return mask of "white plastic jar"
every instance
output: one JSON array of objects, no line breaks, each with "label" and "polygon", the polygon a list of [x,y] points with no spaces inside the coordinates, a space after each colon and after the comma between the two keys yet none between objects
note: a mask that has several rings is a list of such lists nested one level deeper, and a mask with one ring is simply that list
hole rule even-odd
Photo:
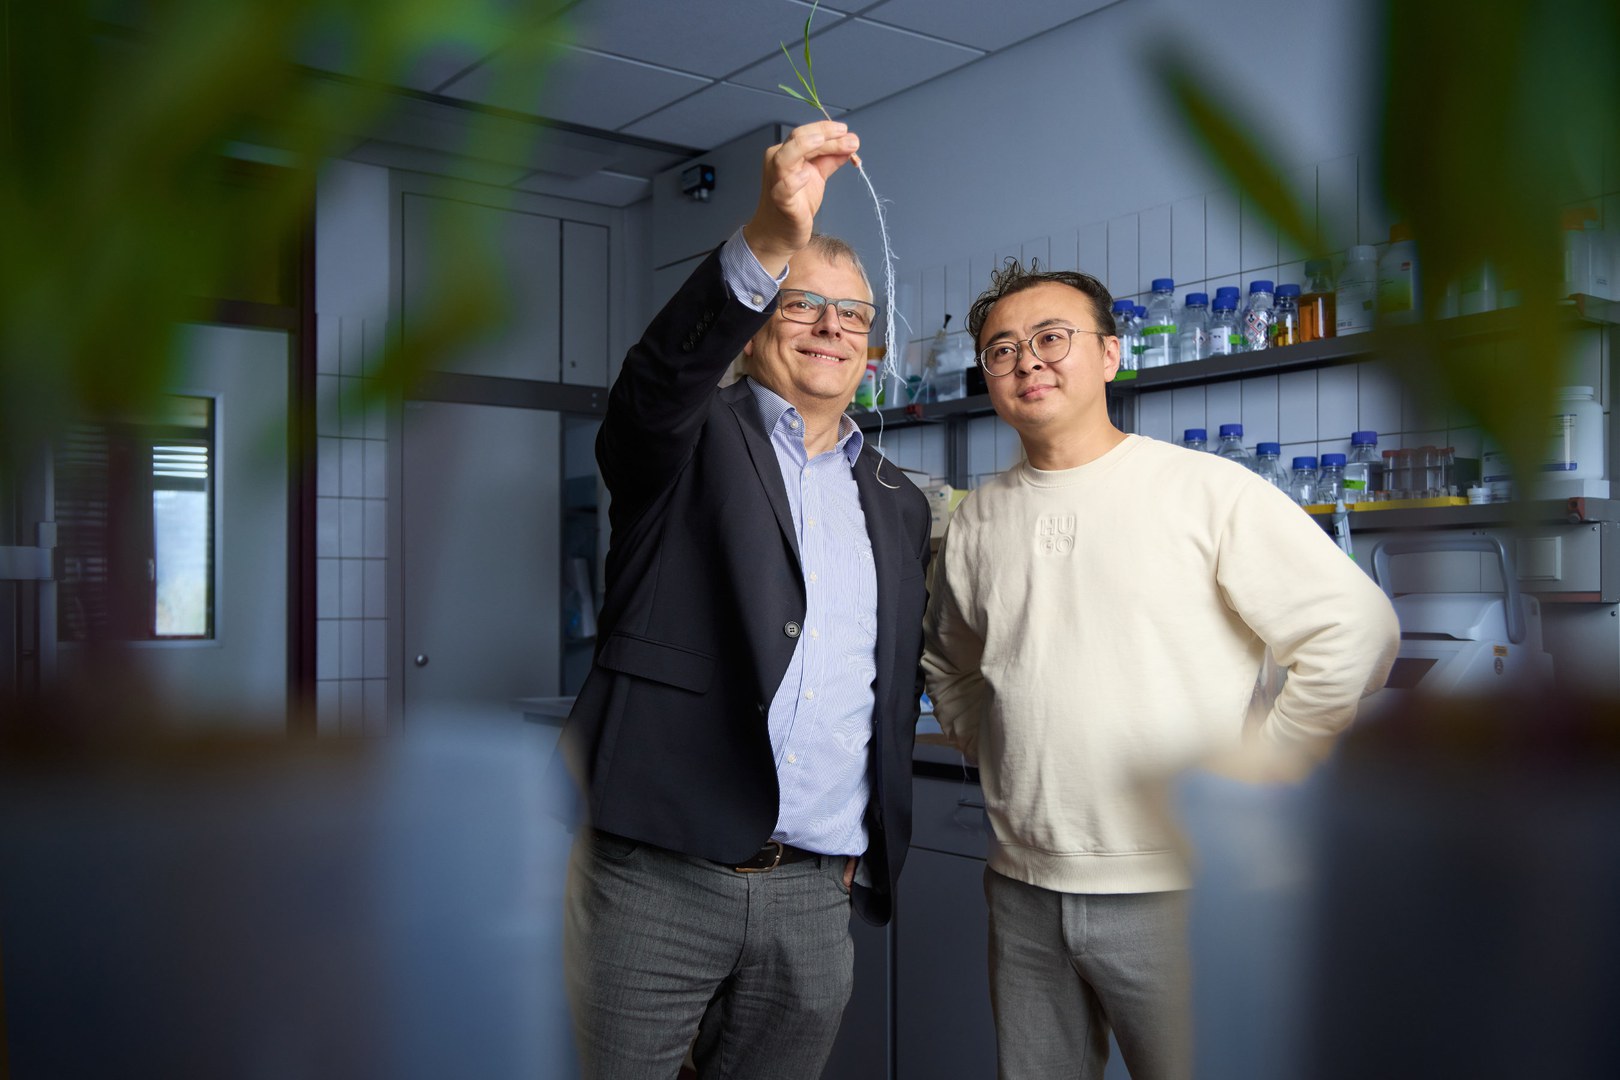
[{"label": "white plastic jar", "polygon": [[1558,398],[1552,418],[1549,445],[1542,469],[1548,479],[1601,480],[1605,478],[1604,413],[1590,386],[1566,386],[1559,389]]}]

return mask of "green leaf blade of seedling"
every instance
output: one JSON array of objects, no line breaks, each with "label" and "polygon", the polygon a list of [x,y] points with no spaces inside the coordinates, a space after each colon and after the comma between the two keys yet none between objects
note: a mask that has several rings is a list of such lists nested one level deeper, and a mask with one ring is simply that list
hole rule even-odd
[{"label": "green leaf blade of seedling", "polygon": [[799,100],[804,101],[808,104],[813,104],[803,94],[784,84],[778,84],[779,89]]}]

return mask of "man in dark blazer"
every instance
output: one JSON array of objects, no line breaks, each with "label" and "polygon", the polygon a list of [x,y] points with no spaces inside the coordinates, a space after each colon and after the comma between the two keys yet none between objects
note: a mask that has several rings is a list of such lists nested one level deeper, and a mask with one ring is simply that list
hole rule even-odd
[{"label": "man in dark blazer", "polygon": [[[910,834],[911,753],[921,685],[919,667],[930,515],[923,495],[868,446],[845,411],[863,374],[875,313],[870,286],[852,248],[812,231],[828,177],[852,158],[859,142],[841,122],[807,124],[765,155],[760,202],[752,219],[693,273],[626,356],[596,446],[610,498],[611,542],[597,656],[563,734],[563,750],[585,793],[590,828],[581,830],[571,867],[564,927],[569,989],[586,1077],[674,1077],[690,1044],[702,1076],[819,1078],[852,986],[849,906],[871,923],[887,923]],[[740,352],[748,377],[722,390],[716,384]]]}]

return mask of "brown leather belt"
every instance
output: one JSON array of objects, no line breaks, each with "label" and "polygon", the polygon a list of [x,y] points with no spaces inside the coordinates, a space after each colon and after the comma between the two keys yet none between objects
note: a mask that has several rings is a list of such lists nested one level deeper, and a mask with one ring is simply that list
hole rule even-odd
[{"label": "brown leather belt", "polygon": [[754,873],[767,872],[783,865],[818,858],[820,854],[771,840],[750,858],[739,864],[728,864],[736,873]]}]

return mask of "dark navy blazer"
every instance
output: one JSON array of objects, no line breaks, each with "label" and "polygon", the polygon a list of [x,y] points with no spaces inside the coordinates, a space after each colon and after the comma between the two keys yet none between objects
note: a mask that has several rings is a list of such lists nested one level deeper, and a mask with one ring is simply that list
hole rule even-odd
[{"label": "dark navy blazer", "polygon": [[[779,794],[766,713],[792,656],[807,605],[787,491],[755,401],[745,383],[716,390],[719,377],[775,309],[755,313],[731,294],[714,253],[700,265],[631,348],[613,388],[597,444],[598,462],[610,494],[611,542],[596,656],[563,732],[564,754],[584,790],[590,823],[599,829],[722,863],[743,861],[767,842],[777,819]],[[873,550],[877,583],[876,675],[865,866],[873,887],[855,887],[854,907],[869,923],[886,923],[911,831],[911,758],[922,680],[919,663],[931,516],[924,496],[889,463],[876,475],[881,457],[866,446],[853,469]]]}]

